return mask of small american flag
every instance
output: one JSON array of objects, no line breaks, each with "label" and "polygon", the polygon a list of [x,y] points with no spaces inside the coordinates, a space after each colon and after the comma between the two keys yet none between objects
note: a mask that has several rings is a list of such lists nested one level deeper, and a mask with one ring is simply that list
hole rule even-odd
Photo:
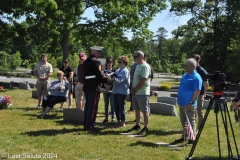
[{"label": "small american flag", "polygon": [[188,136],[189,139],[194,140],[195,140],[195,136],[191,125],[187,115],[186,114],[185,128],[187,132]]}]

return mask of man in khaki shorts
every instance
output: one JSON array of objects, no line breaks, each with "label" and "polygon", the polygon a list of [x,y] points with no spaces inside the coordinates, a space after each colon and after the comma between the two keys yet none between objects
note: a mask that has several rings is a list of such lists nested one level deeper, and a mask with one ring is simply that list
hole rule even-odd
[{"label": "man in khaki shorts", "polygon": [[85,77],[85,75],[83,69],[83,62],[85,61],[86,57],[86,56],[84,52],[80,52],[82,53],[79,53],[79,58],[80,62],[78,67],[77,70],[77,83],[75,89],[75,96],[77,108],[82,109],[80,110],[84,110],[85,100],[84,91],[83,93],[83,88]]},{"label": "man in khaki shorts", "polygon": [[135,111],[136,119],[136,125],[131,129],[129,130],[136,130],[136,131],[140,129],[140,122],[141,112],[143,113],[144,121],[144,127],[141,131],[136,134],[141,135],[146,135],[148,131],[149,117],[149,111],[148,107],[149,107],[150,87],[151,69],[149,65],[145,62],[144,58],[144,54],[143,52],[139,50],[134,52],[133,56],[137,64],[136,68],[134,72],[132,88],[131,92],[132,94],[132,101],[133,105],[132,106]]},{"label": "man in khaki shorts", "polygon": [[36,63],[35,67],[34,68],[34,74],[37,78],[37,85],[38,99],[38,103],[37,108],[40,108],[43,95],[43,93],[46,97],[49,93],[48,92],[48,88],[50,84],[50,76],[51,76],[53,71],[52,66],[51,64],[47,62],[47,56],[46,54],[42,54],[41,57],[41,61]]}]

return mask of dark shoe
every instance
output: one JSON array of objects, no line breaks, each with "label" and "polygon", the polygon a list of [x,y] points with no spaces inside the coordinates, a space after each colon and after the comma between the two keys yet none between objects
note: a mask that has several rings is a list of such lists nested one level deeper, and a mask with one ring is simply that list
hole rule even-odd
[{"label": "dark shoe", "polygon": [[107,119],[103,119],[105,120],[101,123],[107,123],[109,121]]},{"label": "dark shoe", "polygon": [[147,131],[148,133],[148,128],[146,127],[144,127],[141,131],[136,134],[141,135],[146,135]]},{"label": "dark shoe", "polygon": [[124,128],[126,126],[125,123],[126,122],[120,122],[119,124],[119,128]]},{"label": "dark shoe", "polygon": [[39,118],[40,118],[44,119],[45,115],[41,114],[40,116],[39,114]]},{"label": "dark shoe", "polygon": [[128,132],[135,131],[133,130],[137,131],[140,130],[140,126],[136,125],[134,127],[126,131]]},{"label": "dark shoe", "polygon": [[195,140],[190,140],[189,138],[188,144],[187,142],[186,146],[190,146],[193,145],[194,141]]},{"label": "dark shoe", "polygon": [[176,140],[173,142],[172,143],[172,144],[181,143],[185,141],[187,139],[185,139],[181,137],[181,138]]}]

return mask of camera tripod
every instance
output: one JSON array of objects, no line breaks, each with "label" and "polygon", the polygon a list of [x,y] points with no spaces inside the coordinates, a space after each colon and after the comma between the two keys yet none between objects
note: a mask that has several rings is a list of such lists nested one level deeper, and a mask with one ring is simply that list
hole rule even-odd
[{"label": "camera tripod", "polygon": [[[214,103],[215,101],[215,107],[214,112],[216,116],[216,125],[217,133],[218,143],[219,159],[221,160],[222,156],[221,155],[220,138],[219,134],[218,115],[219,111],[220,111],[222,119],[225,132],[227,141],[228,157],[228,159],[239,160],[240,160],[240,156],[238,150],[236,141],[232,125],[229,112],[227,106],[227,102],[226,104],[225,98],[221,97],[209,97],[211,98],[206,112],[203,120],[199,128],[198,133],[188,156],[185,160],[189,160],[193,158],[192,157],[194,151],[196,147],[202,131],[208,116],[212,106]],[[230,142],[229,135],[228,126],[228,122],[229,122],[232,135],[234,143],[234,145],[236,149],[237,156],[233,156],[232,149]]]}]

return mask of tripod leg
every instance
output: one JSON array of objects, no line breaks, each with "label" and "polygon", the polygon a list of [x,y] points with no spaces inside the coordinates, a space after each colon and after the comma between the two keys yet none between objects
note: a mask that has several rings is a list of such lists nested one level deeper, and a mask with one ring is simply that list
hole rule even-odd
[{"label": "tripod leg", "polygon": [[187,158],[185,159],[187,160],[191,159],[194,151],[195,149],[201,134],[201,133],[206,121],[212,106],[215,99],[213,98],[212,97],[207,108],[207,110],[204,117],[202,122],[200,126],[195,140],[191,149]]},{"label": "tripod leg", "polygon": [[219,105],[220,104],[215,103],[215,109],[214,113],[215,111],[216,123],[217,133],[218,143],[219,157],[220,160],[221,160],[221,152],[220,141],[219,130],[218,119]]},{"label": "tripod leg", "polygon": [[[240,157],[237,145],[234,133],[231,120],[228,108],[227,111],[226,110],[228,118],[230,125],[231,130],[234,142],[234,143],[236,150],[238,159],[240,159]],[[239,108],[238,109],[239,111]],[[239,123],[240,123],[240,122],[239,121]]]},{"label": "tripod leg", "polygon": [[[219,104],[221,115],[223,122],[225,132],[227,141],[228,151],[228,158],[229,160],[232,156],[232,151],[230,143],[228,130],[227,119],[227,112],[228,110],[227,105],[225,101],[225,100]],[[222,110],[222,106],[223,104],[223,108]],[[224,111],[224,116],[223,114]]]}]

